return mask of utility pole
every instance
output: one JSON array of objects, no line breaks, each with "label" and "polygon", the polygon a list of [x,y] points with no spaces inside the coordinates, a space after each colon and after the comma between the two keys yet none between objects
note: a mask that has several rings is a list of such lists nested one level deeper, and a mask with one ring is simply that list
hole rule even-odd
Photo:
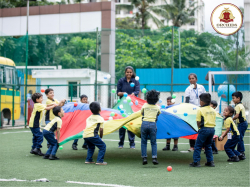
[{"label": "utility pole", "polygon": [[174,51],[174,26],[172,26],[172,42],[171,51],[172,55],[171,70],[171,96],[173,93],[173,76],[174,62],[174,53],[173,55]]}]

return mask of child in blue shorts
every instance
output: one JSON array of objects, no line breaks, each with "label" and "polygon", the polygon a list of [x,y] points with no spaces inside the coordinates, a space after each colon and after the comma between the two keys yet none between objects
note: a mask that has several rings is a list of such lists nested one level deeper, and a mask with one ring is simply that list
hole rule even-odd
[{"label": "child in blue shorts", "polygon": [[143,159],[143,165],[147,164],[147,139],[149,138],[151,143],[152,155],[152,161],[154,165],[158,165],[157,156],[157,147],[156,138],[157,128],[156,123],[158,116],[161,112],[159,106],[156,105],[159,99],[160,92],[159,92],[155,90],[151,90],[147,92],[146,97],[147,103],[144,104],[141,110],[142,115],[141,136],[141,155]]}]

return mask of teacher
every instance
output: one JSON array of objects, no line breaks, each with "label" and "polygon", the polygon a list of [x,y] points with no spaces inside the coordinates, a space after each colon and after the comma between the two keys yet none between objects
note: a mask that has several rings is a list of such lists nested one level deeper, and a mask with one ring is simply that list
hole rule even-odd
[{"label": "teacher", "polygon": [[[128,66],[125,69],[125,77],[119,79],[117,86],[117,95],[121,98],[122,98],[124,93],[126,93],[129,95],[131,95],[138,96],[138,95],[140,91],[140,85],[139,81],[135,80],[135,77],[136,75],[133,68],[134,67]],[[124,142],[126,130],[125,128],[120,128],[119,131],[119,136],[120,140],[118,148],[120,148],[122,149],[124,145]],[[128,136],[130,144],[130,148],[133,149],[135,149],[135,144],[134,142],[135,136],[132,132],[128,130]],[[131,83],[134,83],[134,86],[131,86]]]},{"label": "teacher", "polygon": [[[187,87],[187,89],[185,91],[185,95],[186,103],[195,104],[193,105],[200,106],[200,101],[199,97],[201,94],[206,92],[206,91],[203,85],[197,84],[197,75],[194,73],[190,73],[188,77],[189,81],[191,85]],[[192,139],[189,140],[190,145],[190,149],[187,151],[193,152],[194,150],[195,143],[196,141]]]}]

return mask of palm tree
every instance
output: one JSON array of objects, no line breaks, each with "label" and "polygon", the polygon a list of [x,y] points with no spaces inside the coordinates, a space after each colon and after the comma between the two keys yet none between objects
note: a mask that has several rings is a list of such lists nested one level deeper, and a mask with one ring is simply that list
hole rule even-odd
[{"label": "palm tree", "polygon": [[154,15],[160,15],[158,14],[165,15],[166,15],[166,11],[160,6],[152,6],[152,4],[154,4],[156,0],[131,0],[131,4],[116,4],[117,8],[124,9],[132,12],[133,8],[137,9],[137,11],[135,15],[134,14],[134,19],[135,19],[137,24],[141,26],[138,28],[145,29],[146,29],[148,20],[152,20],[157,26],[158,27],[163,26],[163,23]]}]

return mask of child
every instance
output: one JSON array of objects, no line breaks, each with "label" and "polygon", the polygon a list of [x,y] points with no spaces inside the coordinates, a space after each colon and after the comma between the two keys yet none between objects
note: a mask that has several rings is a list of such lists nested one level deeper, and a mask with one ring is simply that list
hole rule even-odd
[{"label": "child", "polygon": [[[83,137],[86,142],[88,146],[87,158],[86,159],[85,164],[91,164],[95,163],[93,160],[92,156],[93,156],[95,150],[95,146],[97,146],[99,149],[96,165],[107,165],[107,162],[104,162],[104,157],[106,150],[106,144],[102,141],[103,131],[103,126],[104,120],[100,115],[101,108],[99,103],[97,102],[92,102],[89,107],[93,115],[90,116],[86,121],[87,125],[84,131],[83,136]],[[99,133],[100,135],[100,136],[98,135]]]},{"label": "child", "polygon": [[[212,148],[213,154],[218,154],[218,150],[215,144],[215,139],[213,138],[212,144]],[[218,105],[216,101],[214,100],[212,100],[210,104],[210,105],[213,109],[217,108]]]},{"label": "child", "polygon": [[234,115],[233,120],[236,120],[237,125],[238,123],[238,128],[240,135],[240,139],[237,147],[237,151],[241,153],[243,156],[239,159],[244,160],[246,158],[245,155],[244,139],[244,135],[247,129],[248,125],[246,118],[245,108],[242,103],[243,96],[241,92],[235,92],[232,94],[233,102],[234,102],[236,106],[235,107],[235,117]]},{"label": "child", "polygon": [[[66,100],[65,99],[59,102],[58,100],[54,99],[54,90],[51,88],[49,88],[45,90],[45,92],[47,99],[46,104],[48,108],[50,106],[56,104],[60,106],[63,106]],[[45,115],[45,121],[46,125],[51,122],[52,118],[53,120],[55,116],[54,116],[52,108],[51,110],[48,110]],[[50,145],[47,142],[47,144],[48,149]]]},{"label": "child", "polygon": [[[62,125],[62,119],[60,118],[64,116],[64,112],[62,108],[63,107],[57,106],[54,108],[53,109],[53,113],[55,117],[54,118],[51,122],[47,124],[43,131],[43,135],[50,145],[50,146],[43,158],[46,159],[54,160],[58,160],[59,158],[55,156],[58,149],[60,140],[60,129]],[[57,139],[55,139],[55,132],[57,132]]]},{"label": "child", "polygon": [[[234,122],[233,121],[232,117],[234,113],[234,111],[233,107],[229,106],[227,106],[224,110],[223,114],[225,118],[224,121],[224,125],[226,129],[226,130],[219,138],[220,141],[223,140],[226,135],[231,131],[232,135],[232,136],[231,140],[229,137],[224,147],[225,151],[227,154],[229,158],[227,161],[232,162],[239,162],[240,153],[234,149],[239,141],[239,136],[240,134]],[[243,156],[242,154],[241,157]]]},{"label": "child", "polygon": [[29,125],[31,131],[33,135],[33,143],[32,148],[30,152],[31,154],[40,155],[38,156],[43,156],[45,155],[41,152],[40,148],[42,148],[43,136],[42,132],[40,130],[40,125],[42,118],[42,114],[43,110],[48,110],[48,111],[55,107],[55,105],[52,105],[48,107],[42,104],[43,99],[43,95],[40,93],[35,93],[32,95],[32,99],[34,103],[34,107],[30,118]]},{"label": "child", "polygon": [[152,161],[154,165],[155,165],[159,164],[157,160],[157,147],[156,138],[157,128],[156,123],[158,116],[161,112],[159,107],[155,104],[158,102],[160,93],[155,90],[152,90],[147,92],[146,97],[147,103],[144,104],[141,110],[142,117],[141,134],[141,153],[143,160],[143,165],[147,164],[147,141],[148,137],[150,138],[152,153]]},{"label": "child", "polygon": [[[81,95],[80,98],[81,103],[86,103],[87,105],[88,101],[88,97],[85,95]],[[77,145],[78,141],[78,139],[75,139],[72,145],[72,149],[74,150],[78,150],[77,147],[78,143]],[[88,147],[86,141],[84,141],[84,143],[82,147],[83,148],[88,149]]]},{"label": "child", "polygon": [[[170,150],[170,146],[171,138],[169,139],[167,139],[166,143],[166,147],[165,147],[162,149],[163,151]],[[174,140],[174,146],[172,150],[173,151],[178,151],[178,138],[173,138]],[[172,97],[171,96],[167,98],[167,105],[170,106],[174,104],[175,103],[170,102],[172,101]]]},{"label": "child", "polygon": [[203,93],[198,97],[200,98],[200,102],[201,108],[198,109],[196,118],[198,129],[199,127],[198,136],[195,145],[193,157],[193,162],[189,164],[192,167],[200,167],[200,155],[203,144],[205,147],[206,156],[207,160],[207,163],[205,163],[205,166],[215,167],[213,159],[212,149],[211,146],[213,137],[215,132],[214,128],[216,124],[215,125],[216,117],[216,112],[211,106],[210,108],[211,96],[209,93]]}]

